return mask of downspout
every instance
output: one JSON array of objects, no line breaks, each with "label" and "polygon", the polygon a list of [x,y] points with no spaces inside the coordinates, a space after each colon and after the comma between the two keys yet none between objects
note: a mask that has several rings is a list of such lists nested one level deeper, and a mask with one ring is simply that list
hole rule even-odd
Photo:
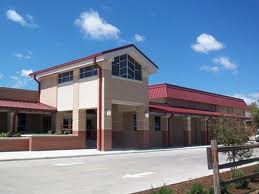
[{"label": "downspout", "polygon": [[40,102],[41,86],[41,85],[39,81],[36,77],[36,75],[34,75],[33,78],[38,84],[38,94],[37,101]]},{"label": "downspout", "polygon": [[99,127],[98,131],[99,129],[98,137],[99,141],[98,142],[99,144],[97,148],[99,147],[100,152],[102,150],[101,146],[102,148],[102,69],[98,63],[96,61],[96,55],[93,60],[94,65],[96,65],[98,69],[98,74],[99,84],[98,89],[99,87],[98,94],[99,92],[98,97],[99,95],[98,100],[98,119],[99,117],[98,122]]}]

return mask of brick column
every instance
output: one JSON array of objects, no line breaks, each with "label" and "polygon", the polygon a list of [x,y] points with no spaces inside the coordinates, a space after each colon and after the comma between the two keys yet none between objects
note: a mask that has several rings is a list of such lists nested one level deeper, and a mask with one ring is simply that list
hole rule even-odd
[{"label": "brick column", "polygon": [[191,145],[192,143],[192,137],[191,122],[191,117],[189,116],[188,115],[186,119],[187,125],[186,123],[187,128],[184,132],[185,145]]},{"label": "brick column", "polygon": [[136,135],[137,133],[137,139],[136,144],[137,142],[137,147],[141,148],[145,148],[149,147],[149,128],[149,112],[146,110],[145,112],[145,107],[138,107],[136,112],[137,128]]},{"label": "brick column", "polygon": [[[102,62],[104,63],[98,65],[102,65],[102,102],[101,111],[102,115],[100,119],[99,116],[99,108],[97,108],[97,149],[101,150],[102,151],[107,151],[112,149],[112,112],[111,91],[111,63],[106,62]],[[102,125],[100,128],[98,120],[101,119],[102,121]],[[100,142],[98,141],[101,141],[101,147],[99,147]],[[100,130],[101,127],[101,132]]]},{"label": "brick column", "polygon": [[207,122],[208,118],[207,117],[203,117],[205,118],[202,118],[202,122],[201,135],[201,144],[203,145],[207,145],[208,143],[208,137]]},{"label": "brick column", "polygon": [[52,122],[55,120],[55,122],[53,126],[53,128],[54,126],[56,131],[61,131],[63,128],[63,113],[61,112],[56,112],[56,114],[52,116],[56,119],[53,119],[52,118]]},{"label": "brick column", "polygon": [[168,126],[169,119],[171,116],[171,114],[165,114],[167,115],[163,115],[161,118],[162,132],[162,145],[166,147],[169,146],[169,140],[168,142],[169,138],[168,136],[169,132],[169,124]]},{"label": "brick column", "polygon": [[13,131],[14,128],[13,123],[14,125],[13,119],[14,121],[14,114],[16,113],[12,112],[8,112],[7,119],[8,120],[7,125],[7,130],[9,131]]}]

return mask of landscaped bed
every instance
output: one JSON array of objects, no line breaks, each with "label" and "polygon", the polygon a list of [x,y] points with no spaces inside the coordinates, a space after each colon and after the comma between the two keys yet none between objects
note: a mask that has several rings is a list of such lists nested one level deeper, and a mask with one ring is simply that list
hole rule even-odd
[{"label": "landscaped bed", "polygon": [[[201,184],[204,188],[205,192],[206,191],[210,190],[213,186],[213,176],[211,175],[207,176],[178,183],[170,185],[167,186],[169,189],[170,187],[173,192],[170,193],[183,194],[184,194],[188,193],[193,185],[193,184],[197,183]],[[255,191],[259,191],[259,177],[258,177],[253,180],[249,181],[248,187],[244,189],[244,188],[237,189],[235,184],[232,184],[227,187],[227,191],[232,194],[241,194],[248,193],[251,191],[253,193],[259,193]],[[259,165],[252,165],[254,166],[245,167],[241,168],[243,172],[247,175],[253,174],[258,171]],[[171,192],[158,192],[160,188],[155,188],[157,189],[152,189],[144,191],[138,192],[135,194],[153,194],[153,193],[157,194],[164,193],[168,194]],[[222,180],[227,180],[231,179],[231,175],[229,170],[220,174],[221,181]],[[196,193],[199,194],[204,194],[202,193]]]}]

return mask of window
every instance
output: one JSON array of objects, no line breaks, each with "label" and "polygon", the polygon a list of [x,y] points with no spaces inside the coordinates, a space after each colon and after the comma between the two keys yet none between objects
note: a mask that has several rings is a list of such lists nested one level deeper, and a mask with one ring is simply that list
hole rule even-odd
[{"label": "window", "polygon": [[63,128],[66,129],[72,129],[72,119],[68,118],[64,118],[63,121]]},{"label": "window", "polygon": [[97,75],[97,67],[94,65],[86,67],[80,69],[80,79],[93,76]]},{"label": "window", "polygon": [[62,83],[70,81],[74,80],[73,79],[73,71],[68,71],[70,72],[60,73],[58,76],[58,83]]},{"label": "window", "polygon": [[142,70],[141,65],[137,62],[130,56],[126,54],[119,56],[114,58],[114,60],[112,63],[112,75],[113,75],[130,79],[137,80],[142,80]]},{"label": "window", "polygon": [[137,129],[137,124],[136,113],[134,113],[133,119],[134,119],[133,123],[134,127],[134,131],[138,130]]},{"label": "window", "polygon": [[155,131],[160,131],[161,129],[161,121],[160,116],[156,116],[154,117],[155,121]]}]

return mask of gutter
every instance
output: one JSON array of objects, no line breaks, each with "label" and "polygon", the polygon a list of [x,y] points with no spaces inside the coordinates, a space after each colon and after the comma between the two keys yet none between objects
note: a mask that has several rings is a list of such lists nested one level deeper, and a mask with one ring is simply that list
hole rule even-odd
[{"label": "gutter", "polygon": [[33,78],[38,84],[38,96],[37,101],[40,102],[41,86],[41,85],[39,81],[36,77],[36,74],[34,74]]},{"label": "gutter", "polygon": [[97,150],[102,150],[102,69],[98,63],[96,61],[96,55],[93,60],[94,65],[96,65],[98,69],[98,77],[99,81],[98,90],[98,117],[99,133],[97,133],[98,137],[97,137],[99,141],[97,141],[98,145],[97,146]]}]

